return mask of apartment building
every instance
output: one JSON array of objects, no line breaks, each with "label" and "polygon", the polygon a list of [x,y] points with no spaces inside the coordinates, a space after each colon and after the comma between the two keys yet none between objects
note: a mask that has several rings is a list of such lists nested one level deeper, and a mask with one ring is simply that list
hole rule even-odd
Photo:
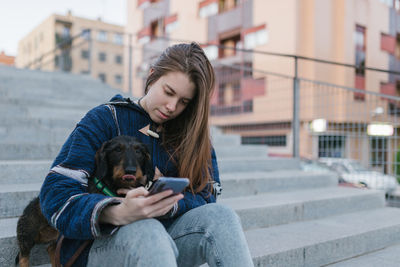
[{"label": "apartment building", "polygon": [[122,89],[123,85],[123,58],[124,30],[123,26],[111,24],[104,22],[100,19],[94,20],[73,16],[70,11],[65,15],[54,14],[50,16],[37,26],[19,42],[16,60],[16,66],[20,68],[40,69],[47,71],[64,71],[79,74],[86,74],[101,80],[114,88]]},{"label": "apartment building", "polygon": [[[128,22],[125,31],[132,37],[131,42],[136,49],[130,54],[125,51],[125,61],[130,56],[135,59],[131,68],[132,92],[138,96],[143,94],[143,84],[152,60],[166,47],[181,40],[196,41],[202,44],[217,73],[217,86],[212,101],[212,123],[222,127],[227,131],[241,134],[243,143],[264,143],[270,145],[270,154],[291,156],[293,152],[293,76],[300,77],[299,116],[300,156],[311,157],[327,156],[354,157],[367,161],[374,157],[372,146],[379,143],[378,150],[396,149],[398,144],[388,140],[382,143],[380,137],[374,139],[361,132],[367,124],[378,119],[392,123],[397,120],[397,105],[392,101],[378,99],[373,104],[363,90],[400,97],[400,76],[377,71],[365,71],[363,65],[381,69],[400,70],[400,18],[399,14],[400,4],[398,0],[294,0],[276,1],[254,0],[127,0]],[[294,55],[359,66],[356,68],[301,59],[296,60],[288,55]],[[322,132],[313,132],[309,124],[322,117],[326,122],[327,128]],[[384,110],[381,118],[370,116],[369,111]],[[251,50],[273,52],[274,54],[250,52]],[[358,155],[352,155],[352,150],[356,145]],[[126,91],[129,86],[127,79],[124,87]],[[130,73],[128,64],[124,73]],[[355,128],[358,132],[354,138]],[[220,46],[240,49],[224,48]]]},{"label": "apartment building", "polygon": [[13,56],[6,55],[4,51],[1,51],[0,56],[0,64],[12,66],[16,65],[15,64],[15,57]]}]

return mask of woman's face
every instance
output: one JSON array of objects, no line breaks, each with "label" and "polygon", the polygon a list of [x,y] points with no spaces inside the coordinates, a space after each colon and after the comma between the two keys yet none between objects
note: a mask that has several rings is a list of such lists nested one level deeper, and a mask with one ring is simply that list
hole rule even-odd
[{"label": "woman's face", "polygon": [[194,84],[187,75],[181,72],[169,72],[161,77],[149,87],[147,94],[142,99],[140,103],[154,122],[161,124],[178,116],[195,96],[195,86]]}]

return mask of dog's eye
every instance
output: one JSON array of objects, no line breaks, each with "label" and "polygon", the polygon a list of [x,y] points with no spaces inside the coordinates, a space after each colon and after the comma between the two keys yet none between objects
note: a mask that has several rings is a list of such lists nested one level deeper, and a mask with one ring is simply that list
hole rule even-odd
[{"label": "dog's eye", "polygon": [[115,148],[114,151],[117,152],[121,152],[122,150],[123,149],[119,146]]},{"label": "dog's eye", "polygon": [[140,150],[137,150],[135,151],[136,155],[140,156],[141,154]]}]

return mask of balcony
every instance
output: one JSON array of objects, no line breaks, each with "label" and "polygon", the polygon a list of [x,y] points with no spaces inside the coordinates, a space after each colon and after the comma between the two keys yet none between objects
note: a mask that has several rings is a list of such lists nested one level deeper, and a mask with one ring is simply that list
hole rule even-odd
[{"label": "balcony", "polygon": [[252,12],[253,1],[249,0],[231,10],[208,17],[208,40],[218,40],[220,35],[224,33],[232,31],[236,29],[247,28],[251,27],[252,23]]},{"label": "balcony", "polygon": [[144,21],[143,25],[147,26],[148,25],[152,23],[152,22],[165,17],[169,15],[169,1],[165,0],[162,1],[158,2],[156,2],[151,4],[143,10],[143,17]]},{"label": "balcony", "polygon": [[249,113],[253,111],[253,100],[247,100],[240,103],[242,104],[230,105],[225,106],[223,105],[212,105],[211,108],[211,116],[222,116],[240,114],[245,113]]}]

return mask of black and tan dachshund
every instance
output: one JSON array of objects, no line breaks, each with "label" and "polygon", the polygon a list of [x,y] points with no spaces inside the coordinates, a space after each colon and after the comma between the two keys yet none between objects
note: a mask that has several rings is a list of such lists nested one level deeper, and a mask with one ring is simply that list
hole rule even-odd
[{"label": "black and tan dachshund", "polygon": [[[154,178],[154,171],[151,160],[151,156],[146,146],[133,137],[127,136],[118,136],[104,143],[97,152],[95,158],[95,169],[94,176],[89,178],[88,183],[88,189],[89,193],[99,193],[112,196],[116,196],[116,190],[120,188],[136,188],[145,185]],[[55,257],[56,241],[59,234],[57,230],[50,226],[41,211],[38,196],[27,205],[17,223],[17,239],[19,247],[19,253],[16,258],[16,264],[22,267],[28,267],[30,253],[35,244],[46,243],[50,244],[47,249],[49,254],[52,266],[55,266]]]}]

